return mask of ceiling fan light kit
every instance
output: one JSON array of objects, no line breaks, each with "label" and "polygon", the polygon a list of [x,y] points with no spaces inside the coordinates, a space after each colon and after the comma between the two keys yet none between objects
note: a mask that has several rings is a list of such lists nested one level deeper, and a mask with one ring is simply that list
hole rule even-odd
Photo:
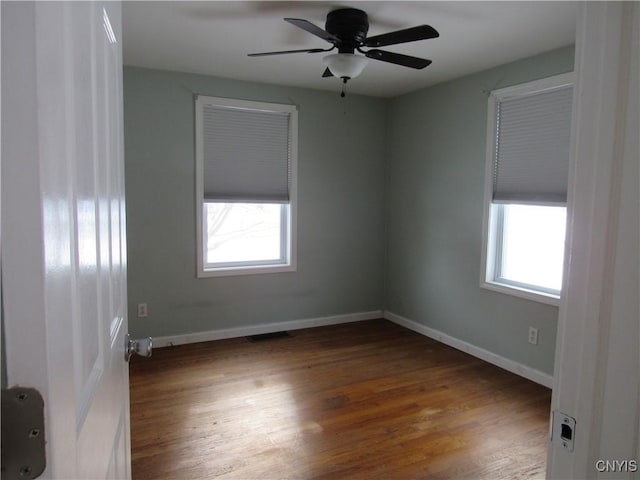
[{"label": "ceiling fan light kit", "polygon": [[345,79],[353,79],[360,75],[368,63],[367,57],[350,53],[338,53],[328,55],[323,58],[324,63],[333,75],[338,78]]},{"label": "ceiling fan light kit", "polygon": [[[431,60],[406,55],[377,49],[363,50],[362,47],[379,47],[440,37],[439,33],[432,27],[427,24],[370,37],[366,37],[369,27],[368,16],[364,11],[352,8],[341,8],[328,13],[324,30],[305,19],[285,18],[287,22],[312,34],[332,44],[332,48],[324,49],[320,48],[257,53],[249,54],[249,56],[265,56],[296,53],[312,53],[327,52],[338,48],[338,53],[325,56],[323,60],[327,67],[322,77],[329,77],[334,76],[343,80],[343,86],[347,81],[360,75],[370,59],[377,60],[416,69],[422,69],[431,64]],[[356,50],[363,55],[355,55]],[[344,87],[341,95],[344,96]]]}]

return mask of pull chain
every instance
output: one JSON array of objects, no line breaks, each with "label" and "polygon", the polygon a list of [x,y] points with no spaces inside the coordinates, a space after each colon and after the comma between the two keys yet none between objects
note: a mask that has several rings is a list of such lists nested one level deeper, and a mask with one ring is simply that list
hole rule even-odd
[{"label": "pull chain", "polygon": [[348,77],[342,77],[343,82],[341,94],[340,96],[343,98],[345,97],[346,93],[346,88]]}]

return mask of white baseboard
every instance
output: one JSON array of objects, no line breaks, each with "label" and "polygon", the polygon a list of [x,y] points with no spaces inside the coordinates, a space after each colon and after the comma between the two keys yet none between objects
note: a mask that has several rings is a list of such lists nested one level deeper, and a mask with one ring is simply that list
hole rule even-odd
[{"label": "white baseboard", "polygon": [[444,333],[388,311],[383,311],[383,318],[409,329],[457,349],[518,375],[549,388],[552,388],[553,382],[553,376],[501,356]]},{"label": "white baseboard", "polygon": [[553,376],[501,356],[444,333],[388,311],[377,310],[373,311],[313,318],[233,328],[190,333],[170,336],[154,337],[153,343],[155,348],[159,348],[194,343],[255,335],[283,331],[332,325],[383,318],[416,332],[474,356],[485,361],[547,387],[552,388]]},{"label": "white baseboard", "polygon": [[158,337],[154,337],[153,342],[154,348],[159,348],[171,346],[240,337],[290,330],[332,325],[383,318],[383,310],[375,310],[377,311],[363,312],[297,320],[234,328],[191,333],[178,335]]}]

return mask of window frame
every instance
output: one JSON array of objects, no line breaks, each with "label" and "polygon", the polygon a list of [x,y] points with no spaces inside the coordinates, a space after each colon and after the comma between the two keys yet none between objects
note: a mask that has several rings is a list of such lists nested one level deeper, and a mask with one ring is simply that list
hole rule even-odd
[{"label": "window frame", "polygon": [[481,286],[488,289],[521,297],[536,301],[553,305],[559,305],[560,296],[560,292],[552,289],[520,282],[501,276],[502,248],[502,244],[504,236],[504,207],[513,204],[501,204],[492,202],[490,206],[490,217],[488,237],[487,242],[488,248],[483,251],[486,253],[486,274],[481,282]]},{"label": "window frame", "polygon": [[[275,204],[280,206],[279,216],[280,224],[279,240],[281,254],[279,259],[263,260],[252,260],[209,263],[205,260],[206,255],[204,251],[207,244],[207,216],[203,208],[202,219],[203,231],[202,242],[203,263],[205,270],[214,270],[267,267],[281,266],[287,264],[289,255],[288,251],[289,239],[289,204]],[[225,202],[218,202],[203,200],[203,206],[208,203],[230,204]],[[246,202],[255,205],[263,205],[267,203],[255,202]]]},{"label": "window frame", "polygon": [[536,287],[497,277],[499,271],[497,262],[501,260],[500,255],[503,232],[501,228],[502,222],[502,210],[499,203],[493,203],[493,180],[496,149],[497,123],[496,119],[498,103],[506,98],[529,95],[573,84],[574,78],[573,71],[550,77],[492,91],[489,95],[487,117],[485,184],[483,211],[483,227],[482,238],[480,287],[486,289],[542,303],[559,306],[561,294],[542,287]]},{"label": "window frame", "polygon": [[[195,110],[195,146],[196,186],[195,190],[196,210],[196,276],[200,278],[293,272],[297,270],[297,174],[298,152],[298,113],[296,105],[263,102],[197,95],[194,102]],[[202,139],[203,131],[203,105],[212,105],[251,110],[287,113],[289,117],[289,143],[290,147],[289,158],[289,203],[281,203],[281,251],[284,257],[282,262],[264,261],[231,262],[212,267],[206,263],[204,248],[206,244],[205,232],[204,203],[219,203],[205,200],[204,195],[204,155]],[[273,203],[265,202],[247,201],[246,203]]]}]

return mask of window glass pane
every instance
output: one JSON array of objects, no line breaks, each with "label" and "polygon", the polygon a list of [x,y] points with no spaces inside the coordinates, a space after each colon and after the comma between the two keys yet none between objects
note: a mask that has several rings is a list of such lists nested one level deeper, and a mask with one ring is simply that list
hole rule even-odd
[{"label": "window glass pane", "polygon": [[502,247],[499,277],[503,279],[556,291],[560,291],[562,283],[565,230],[566,226],[566,207],[537,206],[508,204],[503,206],[503,220]]},{"label": "window glass pane", "polygon": [[280,204],[233,203],[213,203],[205,202],[204,206],[205,224],[205,262],[210,265],[215,264],[225,264],[242,262],[271,263],[283,263],[281,233],[286,230],[282,228],[282,209],[288,206]]}]

